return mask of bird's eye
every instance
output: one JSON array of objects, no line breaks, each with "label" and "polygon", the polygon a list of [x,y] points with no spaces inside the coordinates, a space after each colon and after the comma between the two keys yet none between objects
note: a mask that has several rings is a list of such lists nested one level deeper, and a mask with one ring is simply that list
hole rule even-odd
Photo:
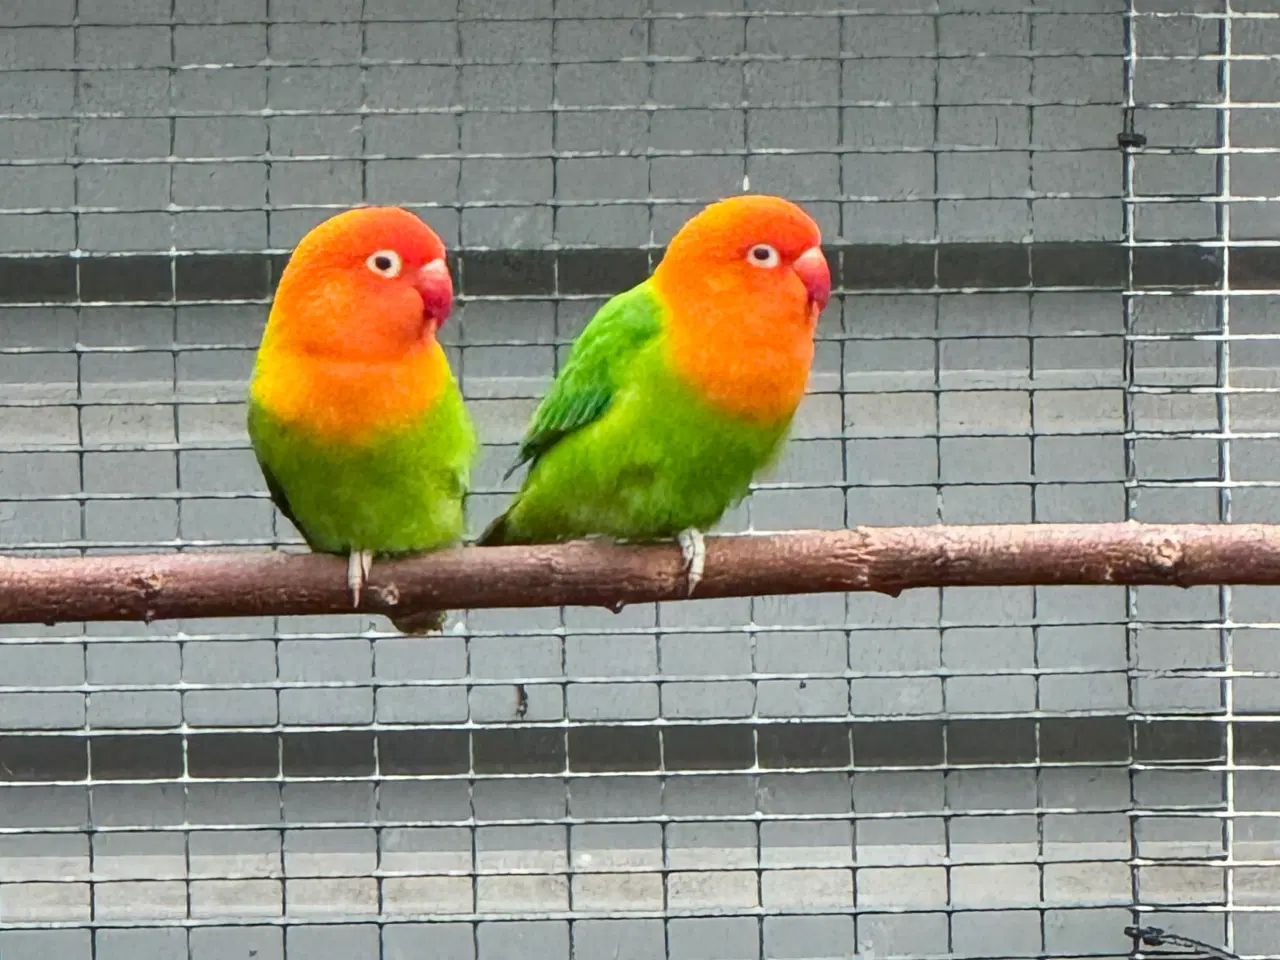
[{"label": "bird's eye", "polygon": [[380,250],[369,256],[366,261],[367,267],[373,272],[385,278],[394,278],[400,275],[402,264],[401,257],[393,250]]},{"label": "bird's eye", "polygon": [[747,259],[750,264],[757,267],[767,268],[777,266],[780,260],[779,254],[775,248],[767,244],[759,244],[752,247],[748,253]]}]

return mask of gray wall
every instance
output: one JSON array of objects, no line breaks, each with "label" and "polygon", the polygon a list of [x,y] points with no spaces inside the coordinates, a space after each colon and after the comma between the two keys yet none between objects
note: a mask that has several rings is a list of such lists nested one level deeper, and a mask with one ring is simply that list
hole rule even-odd
[{"label": "gray wall", "polygon": [[[421,204],[447,241],[473,246],[636,245],[667,239],[696,202],[751,186],[811,201],[829,236],[858,241],[1120,239],[1122,229],[1114,148],[1124,71],[1124,2],[863,2],[840,7],[821,3],[654,2],[650,12],[633,3],[361,0],[223,0],[83,0],[77,10],[72,0],[7,4],[6,64],[23,71],[6,83],[4,109],[33,119],[6,130],[6,153],[43,162],[11,175],[5,207],[30,209],[3,232],[14,251],[234,250],[287,249],[330,208],[362,201]],[[1152,70],[1151,97],[1201,98],[1214,89],[1212,63]],[[1195,53],[1214,36],[1212,23],[1175,21],[1178,32],[1158,23],[1149,53]],[[1189,226],[1175,219],[1164,227],[1182,237]]]},{"label": "gray wall", "polygon": [[[556,359],[618,278],[636,273],[699,204],[749,187],[797,198],[822,222],[842,289],[823,316],[813,382],[786,458],[724,529],[1068,520],[1265,521],[1275,517],[1278,372],[1272,329],[1276,223],[1276,6],[1239,0],[1227,31],[1224,0],[1028,0],[524,0],[5,0],[0,28],[0,546],[21,553],[297,545],[296,533],[272,511],[243,435],[243,394],[279,254],[333,210],[362,201],[410,205],[460,251],[460,308],[445,333],[484,441],[470,523],[478,531],[510,494],[499,479]],[[1277,957],[1276,675],[1274,590],[1023,588],[691,602],[627,610],[468,611],[443,639],[407,640],[369,617],[4,627],[0,644],[0,957],[117,960],[512,958],[1124,957],[1135,918],[1256,957]],[[1128,103],[1147,145],[1129,156],[1116,147]]]}]

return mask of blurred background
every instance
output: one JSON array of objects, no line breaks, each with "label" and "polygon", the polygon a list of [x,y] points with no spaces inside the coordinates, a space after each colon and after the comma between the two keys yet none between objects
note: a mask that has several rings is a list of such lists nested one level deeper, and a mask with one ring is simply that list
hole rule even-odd
[{"label": "blurred background", "polygon": [[[0,546],[16,554],[266,548],[300,541],[268,501],[243,429],[245,386],[280,264],[306,229],[352,203],[402,203],[424,216],[452,248],[460,307],[443,332],[485,444],[469,514],[477,532],[514,488],[499,479],[558,358],[606,296],[643,278],[678,225],[705,202],[748,189],[797,199],[821,222],[839,292],[823,315],[812,385],[787,456],[725,529],[1032,521],[1277,521],[1280,354],[1271,319],[1280,282],[1280,7],[1272,0],[4,0],[0,31]],[[419,960],[762,960],[766,958],[1116,958],[1130,955],[1127,923],[1154,924],[1254,958],[1280,957],[1280,609],[1274,589],[917,589],[897,599],[851,594],[592,609],[462,612],[441,639],[403,639],[378,617],[4,627],[0,635],[0,954],[6,960]]]}]

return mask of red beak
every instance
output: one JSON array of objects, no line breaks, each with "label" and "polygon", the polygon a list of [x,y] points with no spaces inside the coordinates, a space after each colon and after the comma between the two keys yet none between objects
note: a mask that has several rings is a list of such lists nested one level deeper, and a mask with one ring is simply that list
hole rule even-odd
[{"label": "red beak", "polygon": [[442,325],[452,312],[453,288],[451,276],[447,265],[443,257],[429,262],[420,269],[414,285],[422,297],[425,314],[433,320],[437,329]]},{"label": "red beak", "polygon": [[793,262],[792,267],[803,283],[812,302],[816,304],[819,312],[825,307],[830,297],[831,280],[829,267],[820,247],[810,247]]}]

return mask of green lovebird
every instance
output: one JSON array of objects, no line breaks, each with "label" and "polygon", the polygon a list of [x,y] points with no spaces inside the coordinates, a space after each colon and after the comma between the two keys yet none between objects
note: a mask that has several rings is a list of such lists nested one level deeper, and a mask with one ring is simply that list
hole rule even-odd
[{"label": "green lovebird", "polygon": [[[451,313],[453,290],[441,239],[415,215],[401,208],[371,207],[346,211],[318,225],[300,241],[281,276],[253,371],[248,406],[248,432],[272,499],[314,551],[348,556],[348,583],[356,606],[375,556],[403,556],[457,545],[465,531],[464,504],[476,442],[472,425],[436,332]],[[441,628],[445,614],[437,611],[412,611],[392,620],[398,629],[413,634]]]},{"label": "green lovebird", "polygon": [[748,493],[753,476],[779,452],[805,390],[813,356],[816,321],[830,296],[830,275],[817,224],[797,205],[775,196],[743,195],[710,205],[682,226],[650,278],[607,302],[582,332],[549,391],[535,411],[512,470],[527,462],[530,470],[508,510],[489,526],[477,543],[491,545],[555,542],[596,535],[633,542],[677,538],[684,556],[690,595],[702,576],[706,556],[702,533]]}]

